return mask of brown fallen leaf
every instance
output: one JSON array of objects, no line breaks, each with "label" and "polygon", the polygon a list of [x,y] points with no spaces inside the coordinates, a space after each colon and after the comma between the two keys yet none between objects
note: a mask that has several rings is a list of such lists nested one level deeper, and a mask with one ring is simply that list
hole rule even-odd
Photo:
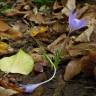
[{"label": "brown fallen leaf", "polygon": [[8,32],[10,38],[14,39],[17,40],[15,39],[19,39],[23,36],[22,32],[17,31],[13,29],[10,29]]},{"label": "brown fallen leaf", "polygon": [[6,89],[2,87],[0,87],[0,96],[11,96],[15,94],[17,94],[19,93],[11,89]]},{"label": "brown fallen leaf", "polygon": [[91,76],[95,75],[95,71],[96,61],[96,51],[90,50],[88,55],[87,56],[83,56],[80,61],[81,63],[82,61],[83,67],[83,72],[86,73],[87,76]]},{"label": "brown fallen leaf", "polygon": [[1,39],[5,38],[18,39],[22,37],[22,33],[16,30],[12,27],[11,27],[5,22],[0,20],[0,37]]},{"label": "brown fallen leaf", "polygon": [[73,11],[76,7],[76,0],[67,0],[67,2],[65,6],[62,10],[62,14],[66,14],[64,15],[69,16],[70,11]]},{"label": "brown fallen leaf", "polygon": [[56,53],[54,52],[58,49],[60,49],[64,48],[64,41],[66,37],[66,36],[67,35],[63,34],[59,37],[53,42],[47,46],[48,50],[52,52],[52,53]]},{"label": "brown fallen leaf", "polygon": [[56,51],[56,50],[60,50],[61,52],[61,54],[60,54],[62,58],[68,57],[69,55],[68,51],[68,47],[70,47],[71,46],[73,42],[71,38],[67,38],[65,34],[60,35],[54,42],[53,42],[47,46],[48,50],[52,52],[53,53],[57,52]]},{"label": "brown fallen leaf", "polygon": [[6,44],[8,43],[0,42],[0,56],[5,54],[9,54],[8,53],[13,51],[13,50],[10,45]]},{"label": "brown fallen leaf", "polygon": [[93,5],[86,4],[83,8],[79,9],[79,11],[77,11],[77,15],[80,17],[82,17],[85,21],[86,19],[86,25],[88,28],[77,37],[76,40],[78,42],[90,42],[90,38],[92,34],[95,29],[96,23],[96,11],[95,13],[96,7]]},{"label": "brown fallen leaf", "polygon": [[72,45],[69,49],[68,51],[71,57],[72,56],[76,56],[83,55],[87,55],[89,50],[93,50],[96,51],[96,44],[94,43],[80,43],[76,45]]},{"label": "brown fallen leaf", "polygon": [[87,29],[77,37],[75,41],[78,42],[90,42],[90,38],[94,30],[95,26],[91,26]]},{"label": "brown fallen leaf", "polygon": [[32,53],[31,56],[32,56],[34,61],[36,62],[41,61],[43,60],[43,56],[37,53]]},{"label": "brown fallen leaf", "polygon": [[35,63],[34,70],[37,72],[43,72],[44,71],[43,68],[45,66],[47,66],[47,61],[43,60],[44,61],[39,61]]},{"label": "brown fallen leaf", "polygon": [[0,32],[0,38],[4,39],[2,38],[8,38],[16,40],[16,39],[20,39],[22,37],[22,33],[14,30],[10,28],[9,30],[4,32]]},{"label": "brown fallen leaf", "polygon": [[53,29],[56,33],[57,34],[64,33],[65,30],[66,32],[66,25],[62,24],[61,23],[57,21],[57,22],[52,25],[52,31]]},{"label": "brown fallen leaf", "polygon": [[42,14],[39,13],[35,14],[31,12],[28,13],[23,17],[26,18],[29,20],[34,22],[38,24],[42,24],[46,21],[44,21],[44,16],[43,18]]},{"label": "brown fallen leaf", "polygon": [[36,26],[34,27],[30,29],[29,28],[29,33],[32,37],[45,32],[47,31],[47,27],[41,26]]},{"label": "brown fallen leaf", "polygon": [[17,93],[22,93],[23,91],[23,89],[22,89],[15,84],[9,81],[8,79],[4,78],[0,78],[0,86],[1,86],[7,89],[11,89],[17,91]]},{"label": "brown fallen leaf", "polygon": [[54,2],[53,9],[54,11],[62,9],[64,7],[60,4],[59,3],[57,0]]},{"label": "brown fallen leaf", "polygon": [[72,79],[72,78],[80,73],[82,69],[82,62],[81,64],[80,59],[77,59],[70,61],[66,67],[64,75],[64,80],[67,80],[65,81]]},{"label": "brown fallen leaf", "polygon": [[2,31],[3,32],[4,32],[10,29],[10,26],[5,22],[0,20],[0,35]]}]

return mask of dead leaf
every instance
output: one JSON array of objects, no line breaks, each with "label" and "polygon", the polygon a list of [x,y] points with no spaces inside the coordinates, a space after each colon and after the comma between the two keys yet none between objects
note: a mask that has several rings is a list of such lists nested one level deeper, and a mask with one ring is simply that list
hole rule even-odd
[{"label": "dead leaf", "polygon": [[[47,46],[47,49],[53,53],[57,52],[56,51],[56,50],[60,50],[62,58],[68,57],[69,55],[67,48],[71,46],[73,42],[71,39],[72,38],[67,38],[65,34],[60,35],[54,42],[53,42]],[[66,44],[67,42],[68,44],[69,45]]]},{"label": "dead leaf", "polygon": [[96,73],[94,73],[96,64],[96,51],[90,50],[88,55],[87,56],[83,56],[80,61],[83,63],[83,72],[86,73],[87,76],[92,76]]},{"label": "dead leaf", "polygon": [[45,66],[47,66],[47,61],[43,60],[44,61],[39,61],[35,63],[34,70],[37,72],[43,72],[44,71],[43,68]]},{"label": "dead leaf", "polygon": [[0,42],[0,55],[3,55],[13,51],[13,50],[10,45],[6,44],[8,43]]},{"label": "dead leaf", "polygon": [[80,73],[82,69],[82,64],[79,59],[75,59],[75,60],[70,61],[66,67],[64,75],[64,80],[68,80],[72,79],[72,78]]},{"label": "dead leaf", "polygon": [[0,20],[0,35],[2,31],[3,32],[4,32],[10,29],[10,26],[6,23],[5,22]]},{"label": "dead leaf", "polygon": [[8,31],[2,32],[0,34],[0,38],[4,39],[2,38],[8,38],[16,40],[16,39],[20,39],[22,37],[22,33],[14,30],[10,28]]},{"label": "dead leaf", "polygon": [[[95,13],[96,7],[93,5],[86,4],[83,8],[79,9],[79,11],[77,11],[77,15],[80,17],[81,16],[85,21],[86,19],[86,24],[87,22],[86,26],[89,28],[87,29],[79,35],[76,39],[77,42],[89,42],[90,40],[90,38],[92,34],[95,29],[96,23],[96,11]],[[80,15],[84,14],[83,15],[83,16]]]},{"label": "dead leaf", "polygon": [[48,50],[52,52],[52,53],[56,53],[54,52],[58,49],[60,49],[64,48],[64,41],[66,37],[67,36],[63,34],[59,37],[53,42],[47,46]]},{"label": "dead leaf", "polygon": [[59,3],[57,0],[54,2],[53,9],[54,11],[62,9],[63,6],[60,4]]},{"label": "dead leaf", "polygon": [[13,29],[10,29],[7,34],[9,34],[9,38],[16,39],[14,40],[19,39],[23,36],[22,32],[17,31]]},{"label": "dead leaf", "polygon": [[36,26],[34,27],[30,29],[29,28],[29,32],[32,37],[45,32],[47,31],[47,27],[41,26]]},{"label": "dead leaf", "polygon": [[11,84],[9,80],[5,78],[1,78],[0,81],[0,86],[1,86],[7,90],[8,89],[10,89],[16,92],[16,93],[20,93],[23,92],[23,89],[22,89],[15,84],[11,82]]},{"label": "dead leaf", "polygon": [[66,32],[66,28],[67,26],[58,22],[54,23],[52,26],[52,28],[56,33],[61,34],[59,33],[64,33],[65,30]]},{"label": "dead leaf", "polygon": [[17,20],[17,23],[16,21],[14,25],[11,24],[12,28],[12,30],[19,32],[26,32],[27,29],[28,31],[29,26],[28,28],[28,24],[26,24],[19,20]]},{"label": "dead leaf", "polygon": [[44,16],[43,18],[42,14],[38,13],[39,14],[35,14],[31,12],[28,13],[23,17],[26,18],[29,20],[34,22],[38,24],[41,24],[45,22],[44,20]]},{"label": "dead leaf", "polygon": [[91,26],[87,29],[77,37],[75,41],[78,42],[90,42],[90,38],[94,30],[95,26]]},{"label": "dead leaf", "polygon": [[12,27],[11,27],[6,23],[4,21],[0,21],[0,37],[1,39],[5,38],[18,39],[22,37],[22,33],[17,31],[17,30]]},{"label": "dead leaf", "polygon": [[94,43],[79,43],[81,44],[73,45],[71,46],[68,51],[70,55],[71,56],[75,56],[84,55],[88,54],[88,51],[92,50],[96,51],[96,44]]},{"label": "dead leaf", "polygon": [[67,4],[65,6],[62,10],[62,14],[66,14],[64,15],[69,16],[69,13],[75,9],[76,7],[76,0],[67,0]]},{"label": "dead leaf", "polygon": [[2,87],[0,87],[0,96],[10,96],[16,94],[17,94],[19,93],[11,89],[6,89]]}]

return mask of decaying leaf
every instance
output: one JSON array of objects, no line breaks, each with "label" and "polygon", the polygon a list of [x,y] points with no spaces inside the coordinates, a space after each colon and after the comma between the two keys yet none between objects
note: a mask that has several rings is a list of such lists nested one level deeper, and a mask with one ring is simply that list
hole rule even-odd
[{"label": "decaying leaf", "polygon": [[30,34],[32,37],[37,35],[41,33],[43,33],[47,31],[47,27],[41,26],[36,27],[38,26],[36,26],[34,27],[29,30]]},{"label": "decaying leaf", "polygon": [[9,96],[19,93],[11,89],[6,89],[2,87],[0,87],[0,96]]},{"label": "decaying leaf", "polygon": [[66,67],[64,77],[65,80],[69,80],[73,78],[74,76],[78,75],[81,71],[85,73],[87,76],[91,76],[95,75],[96,77],[96,50],[90,50],[86,53],[89,53],[87,55],[80,58],[79,59],[71,60]]},{"label": "decaying leaf", "polygon": [[61,34],[59,33],[64,33],[65,30],[66,32],[65,28],[66,30],[66,25],[64,24],[62,24],[58,22],[57,22],[53,24],[52,28],[56,33]]},{"label": "decaying leaf", "polygon": [[47,46],[48,50],[49,50],[54,53],[55,53],[56,50],[64,48],[64,41],[66,37],[67,36],[63,34],[59,37],[53,42],[49,45]]},{"label": "decaying leaf", "polygon": [[[95,24],[96,20],[96,11],[95,13],[96,8],[93,4],[93,6],[91,6],[87,4],[87,5],[82,8],[80,8],[82,9],[77,12],[80,17],[81,13],[83,14],[83,18],[86,20],[87,24],[86,24],[88,27],[85,31],[80,34],[76,39],[77,43],[78,41],[81,42],[89,42],[90,40],[90,38],[92,34],[95,29],[96,23]],[[85,10],[87,11],[84,11]]]},{"label": "decaying leaf", "polygon": [[76,7],[76,0],[68,0],[66,5],[65,6],[62,10],[62,13],[68,16],[69,16],[70,12],[72,12]]},{"label": "decaying leaf", "polygon": [[[69,54],[67,48],[68,47],[72,45],[72,41],[71,38],[67,38],[65,34],[63,34],[60,36],[53,42],[47,46],[48,50],[52,52],[53,53],[57,52],[56,51],[56,50],[60,50],[62,58],[64,58],[68,56]],[[68,42],[68,46],[67,44]]]},{"label": "decaying leaf", "polygon": [[0,37],[1,39],[6,38],[17,39],[22,37],[22,33],[15,30],[6,23],[4,21],[0,21]]},{"label": "decaying leaf", "polygon": [[75,41],[80,42],[89,42],[90,40],[90,38],[94,30],[94,26],[90,26],[90,27],[77,37]]},{"label": "decaying leaf", "polygon": [[0,42],[0,55],[2,55],[6,54],[11,51],[14,50],[9,46],[11,45],[6,44],[8,43]]},{"label": "decaying leaf", "polygon": [[61,9],[63,7],[60,3],[59,5],[59,2],[56,1],[58,0],[56,0],[53,6],[53,10],[55,10],[53,11]]},{"label": "decaying leaf", "polygon": [[1,76],[0,81],[0,86],[6,89],[7,91],[7,89],[11,89],[12,90],[17,92],[15,93],[19,93],[23,92],[23,91],[22,87],[21,89],[19,85],[18,87],[18,84],[11,82],[10,83],[10,79],[5,77],[2,78]]},{"label": "decaying leaf", "polygon": [[83,56],[80,61],[81,63],[82,61],[83,66],[83,70],[81,70],[85,73],[86,73],[87,76],[91,76],[95,75],[95,71],[96,61],[96,51],[90,50],[88,55],[87,56]]},{"label": "decaying leaf", "polygon": [[14,40],[18,39],[22,37],[22,33],[20,32],[18,32],[12,29],[9,30],[5,32],[1,32],[0,34],[0,38],[3,38],[1,39],[6,38],[14,39]]},{"label": "decaying leaf", "polygon": [[21,50],[16,54],[14,55],[9,57],[5,57],[0,60],[0,69],[5,72],[8,73],[18,73],[26,75],[30,73],[32,70],[34,65],[34,61],[33,61],[32,57],[25,53],[25,52]]},{"label": "decaying leaf", "polygon": [[6,23],[5,22],[0,20],[0,33],[3,32],[4,32],[10,29],[10,26]]},{"label": "decaying leaf", "polygon": [[30,13],[27,14],[23,17],[26,18],[29,20],[34,22],[38,24],[41,24],[45,22],[43,17],[42,14],[38,13],[39,14],[35,14],[30,12]]},{"label": "decaying leaf", "polygon": [[88,54],[89,49],[90,50],[92,50],[96,51],[96,44],[94,43],[79,43],[81,44],[74,45],[70,47],[68,51],[71,57],[72,56],[84,55]]},{"label": "decaying leaf", "polygon": [[80,60],[77,59],[75,60],[70,61],[66,67],[64,75],[64,80],[69,80],[73,78],[75,76],[81,72],[82,68],[82,62],[81,64]]}]

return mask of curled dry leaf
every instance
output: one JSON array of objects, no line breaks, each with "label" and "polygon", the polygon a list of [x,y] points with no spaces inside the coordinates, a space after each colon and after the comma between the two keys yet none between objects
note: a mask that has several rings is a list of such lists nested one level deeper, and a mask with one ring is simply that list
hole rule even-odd
[{"label": "curled dry leaf", "polygon": [[0,38],[3,38],[1,39],[6,38],[17,39],[22,37],[22,33],[17,31],[12,28],[6,23],[4,21],[0,21]]},{"label": "curled dry leaf", "polygon": [[90,38],[94,30],[95,26],[91,26],[87,29],[81,34],[77,37],[75,41],[78,42],[89,42],[90,40]]},{"label": "curled dry leaf", "polygon": [[52,52],[53,53],[55,53],[56,50],[64,48],[64,41],[66,37],[67,36],[63,34],[59,37],[53,42],[47,46],[48,50]]},{"label": "curled dry leaf", "polygon": [[79,59],[75,59],[75,60],[70,61],[66,67],[64,75],[64,80],[69,80],[73,78],[75,76],[81,72],[82,68],[82,64]]},{"label": "curled dry leaf", "polygon": [[36,26],[32,28],[29,30],[29,32],[32,37],[37,35],[41,33],[43,33],[47,31],[47,27],[41,26]]},{"label": "curled dry leaf", "polygon": [[8,43],[0,42],[0,55],[3,55],[9,53],[7,52],[12,52],[14,50],[9,46],[11,45],[6,44]]},{"label": "curled dry leaf", "polygon": [[[65,34],[60,35],[54,42],[53,42],[47,46],[48,50],[52,52],[53,53],[54,53],[58,50],[62,51],[61,52],[61,54],[60,54],[62,58],[70,57],[69,56],[69,54],[67,48],[71,46],[73,42],[71,38],[67,38]],[[68,44],[67,45],[67,43],[68,43]]]},{"label": "curled dry leaf", "polygon": [[44,20],[44,16],[43,18],[42,14],[38,13],[39,14],[35,14],[31,12],[30,12],[24,16],[24,18],[28,18],[27,19],[34,22],[38,24],[41,24],[45,22]]},{"label": "curled dry leaf", "polygon": [[3,32],[4,32],[10,29],[10,26],[6,23],[5,22],[0,20],[0,33]]},{"label": "curled dry leaf", "polygon": [[[79,16],[83,14],[83,16],[82,18],[86,20],[87,24],[86,24],[88,27],[85,31],[80,34],[76,39],[77,43],[78,41],[81,42],[89,42],[90,40],[90,38],[92,34],[95,29],[96,23],[96,14],[95,9],[96,11],[96,6],[92,5],[90,5],[86,4],[83,8],[80,9],[82,10],[77,11],[79,17],[81,17]],[[84,10],[85,10],[85,11],[84,12]],[[82,14],[81,14],[81,13],[82,13]]]},{"label": "curled dry leaf", "polygon": [[67,0],[67,2],[65,6],[62,10],[62,14],[64,14],[68,16],[69,16],[70,12],[72,12],[76,7],[76,0]]}]

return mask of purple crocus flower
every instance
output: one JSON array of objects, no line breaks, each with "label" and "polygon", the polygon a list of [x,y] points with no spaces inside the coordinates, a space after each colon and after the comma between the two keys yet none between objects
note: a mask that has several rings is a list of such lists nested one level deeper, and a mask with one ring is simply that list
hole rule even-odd
[{"label": "purple crocus flower", "polygon": [[[23,91],[23,92],[28,93],[32,93],[35,89],[41,85],[46,83],[52,80],[54,77],[56,73],[56,68],[54,64],[50,61],[52,64],[54,68],[54,72],[52,76],[52,77],[45,81],[35,84],[27,84],[25,85],[21,84],[19,85],[21,89],[22,87]],[[48,56],[47,58],[49,58]]]},{"label": "purple crocus flower", "polygon": [[77,19],[76,17],[76,13],[70,12],[68,21],[70,30],[71,30],[71,32],[79,29],[84,27],[85,25],[86,27],[86,21],[83,19]]},{"label": "purple crocus flower", "polygon": [[38,84],[32,84],[20,85],[20,86],[23,90],[25,93],[32,93],[36,88],[40,86],[39,82]]}]

